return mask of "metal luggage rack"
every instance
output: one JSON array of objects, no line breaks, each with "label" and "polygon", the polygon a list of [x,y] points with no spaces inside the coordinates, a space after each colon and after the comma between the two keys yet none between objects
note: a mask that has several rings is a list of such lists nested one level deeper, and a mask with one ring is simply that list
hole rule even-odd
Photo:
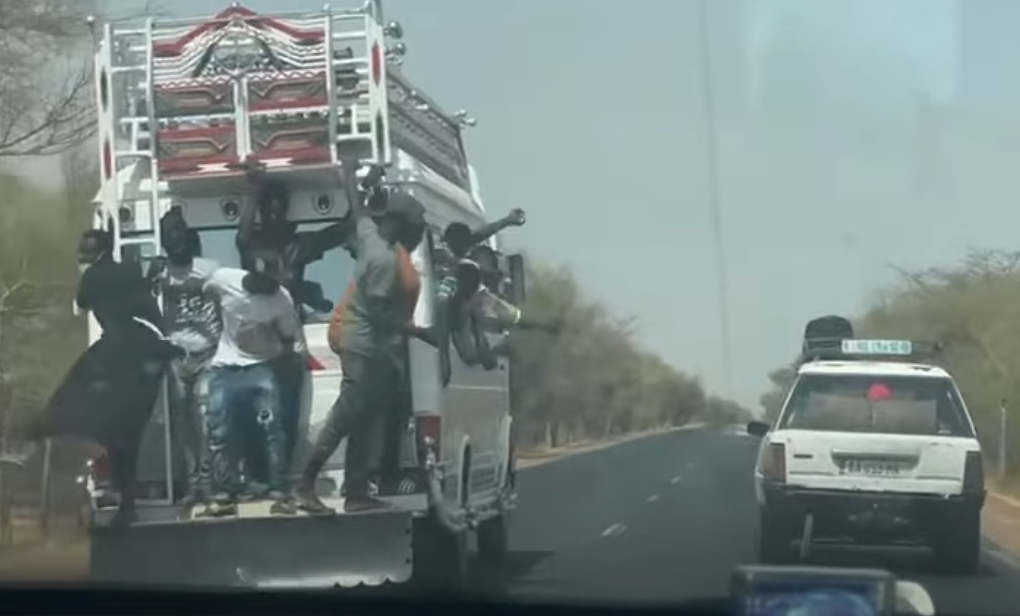
[{"label": "metal luggage rack", "polygon": [[[894,340],[836,337],[811,337],[804,339],[801,353],[796,363],[800,365],[816,361],[884,361],[920,363],[937,361],[946,347],[945,343],[903,340]],[[882,352],[879,344],[876,352],[863,353],[846,351],[844,342],[855,341],[861,343],[889,343],[889,352]]]}]

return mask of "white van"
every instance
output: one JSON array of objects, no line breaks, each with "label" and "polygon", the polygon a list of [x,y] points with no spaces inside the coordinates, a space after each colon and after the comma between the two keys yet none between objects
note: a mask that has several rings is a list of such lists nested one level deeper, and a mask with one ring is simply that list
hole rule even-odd
[{"label": "white van", "polygon": [[[204,257],[235,267],[238,261],[234,242],[240,210],[251,193],[240,163],[253,157],[291,190],[291,219],[308,230],[339,220],[348,209],[338,161],[354,153],[364,163],[388,166],[388,181],[413,194],[426,207],[429,231],[413,258],[424,288],[414,319],[421,325],[432,324],[437,280],[435,258],[443,228],[455,220],[476,228],[486,222],[474,171],[468,163],[460,133],[471,121],[463,113],[449,114],[411,85],[398,69],[402,52],[400,24],[384,21],[378,0],[357,8],[265,17],[235,4],[213,17],[103,26],[96,58],[96,85],[103,181],[96,203],[96,226],[113,230],[120,259],[145,263],[160,254],[158,219],[171,207],[180,206],[190,227],[199,231]],[[408,345],[413,410],[401,449],[403,480],[387,511],[316,519],[307,516],[269,517],[267,503],[243,503],[237,518],[200,520],[178,504],[183,485],[181,463],[172,445],[166,400],[160,401],[143,444],[139,521],[126,529],[108,528],[113,505],[104,490],[103,464],[93,464],[92,574],[97,579],[116,582],[341,586],[417,580],[449,588],[465,584],[467,533],[475,531],[483,558],[498,559],[505,553],[507,516],[514,503],[508,361],[502,359],[496,368],[468,367],[452,352],[452,379],[440,383],[438,350],[414,340]],[[305,333],[311,350],[294,472],[299,471],[340,390],[340,364],[325,343],[328,314],[305,312]],[[339,248],[307,269],[307,279],[322,283],[326,297],[338,301],[354,270],[350,257]],[[343,448],[331,459],[318,485],[323,500],[342,509]],[[508,282],[500,291],[509,301],[520,301],[524,270],[519,256],[507,258]]]}]

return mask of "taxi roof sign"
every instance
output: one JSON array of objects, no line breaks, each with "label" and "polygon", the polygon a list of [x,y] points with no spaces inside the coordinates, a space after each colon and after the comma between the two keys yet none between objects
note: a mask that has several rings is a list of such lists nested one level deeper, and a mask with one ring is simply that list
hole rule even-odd
[{"label": "taxi roof sign", "polygon": [[922,361],[938,357],[944,348],[943,344],[901,340],[842,338],[817,338],[804,341],[804,350],[796,363],[801,364],[814,361],[877,361]]},{"label": "taxi roof sign", "polygon": [[914,351],[912,342],[908,340],[857,339],[845,339],[841,341],[841,352],[846,355],[895,356],[910,357]]}]

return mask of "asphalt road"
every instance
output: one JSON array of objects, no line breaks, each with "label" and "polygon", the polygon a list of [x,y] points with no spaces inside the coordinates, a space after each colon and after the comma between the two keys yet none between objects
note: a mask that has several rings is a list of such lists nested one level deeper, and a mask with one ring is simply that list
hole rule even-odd
[{"label": "asphalt road", "polygon": [[[751,476],[757,443],[749,437],[709,430],[690,430],[662,434],[522,470],[519,476],[520,505],[513,520],[509,560],[500,575],[499,592],[513,600],[585,602],[668,603],[725,595],[730,573],[735,566],[754,562],[753,540],[756,514]],[[1020,569],[1000,554],[986,551],[981,574],[967,579],[933,574],[923,551],[875,552],[843,549],[819,554],[811,559],[816,564],[840,566],[879,566],[924,584],[935,601],[938,614],[981,615],[1020,613]]]}]

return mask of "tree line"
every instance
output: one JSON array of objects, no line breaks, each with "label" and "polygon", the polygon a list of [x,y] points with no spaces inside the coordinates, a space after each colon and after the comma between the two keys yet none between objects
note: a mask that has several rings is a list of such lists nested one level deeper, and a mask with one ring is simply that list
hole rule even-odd
[{"label": "tree line", "polygon": [[518,408],[518,436],[524,444],[558,445],[576,440],[605,438],[633,431],[680,425],[693,421],[722,424],[746,421],[750,413],[734,402],[707,393],[698,379],[682,373],[636,343],[628,320],[615,317],[598,302],[586,296],[569,269],[538,264],[531,268],[524,311],[539,318],[565,323],[564,330],[555,336],[525,332],[514,334],[513,347],[520,366],[516,374],[527,384]]}]

